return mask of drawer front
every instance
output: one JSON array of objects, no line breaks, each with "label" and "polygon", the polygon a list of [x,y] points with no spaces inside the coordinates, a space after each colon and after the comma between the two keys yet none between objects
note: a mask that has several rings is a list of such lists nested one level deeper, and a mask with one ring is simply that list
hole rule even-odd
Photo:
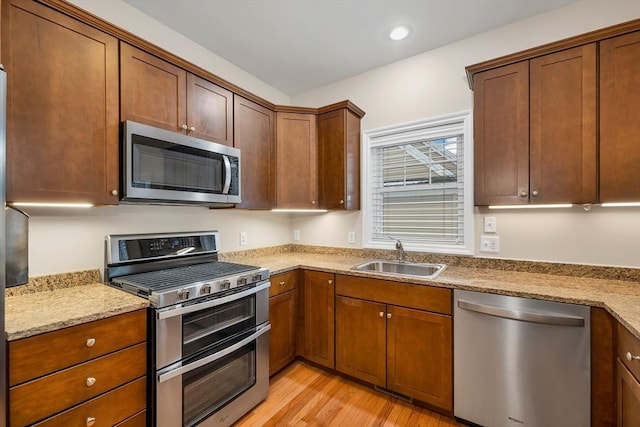
[{"label": "drawer front", "polygon": [[143,411],[127,419],[120,423],[119,423],[114,427],[146,427],[146,411]]},{"label": "drawer front", "polygon": [[[146,378],[140,378],[103,395],[34,425],[39,427],[88,426],[91,420],[95,420],[92,427],[110,427],[116,425],[130,427],[136,427],[145,425],[140,423],[145,421],[146,398]],[[122,425],[117,423],[126,420]],[[138,423],[127,424],[134,421]],[[136,413],[135,417],[129,418]]]},{"label": "drawer front", "polygon": [[450,315],[452,311],[452,294],[450,289],[421,285],[409,284],[384,280],[344,275],[336,275],[336,294],[401,306],[430,311]]},{"label": "drawer front", "polygon": [[292,271],[272,276],[270,279],[270,288],[269,295],[272,296],[278,295],[287,292],[296,288],[297,284],[297,277],[298,273],[297,269]]},{"label": "drawer front", "polygon": [[128,313],[88,323],[19,340],[9,342],[9,386],[16,385],[79,363],[146,341],[146,309]]},{"label": "drawer front", "polygon": [[640,356],[640,341],[619,322],[617,324],[617,355],[622,362],[627,368],[634,375],[637,380],[640,380],[640,360],[631,359],[631,361],[627,360],[627,353],[629,353],[633,356]]},{"label": "drawer front", "polygon": [[10,417],[12,426],[26,425],[35,422],[113,389],[123,384],[145,375],[146,371],[146,344],[144,343],[117,352],[11,388],[9,393],[10,399]]}]

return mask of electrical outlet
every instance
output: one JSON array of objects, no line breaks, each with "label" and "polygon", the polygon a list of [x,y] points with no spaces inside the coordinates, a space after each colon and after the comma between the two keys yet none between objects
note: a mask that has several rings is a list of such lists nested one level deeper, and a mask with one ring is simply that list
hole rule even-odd
[{"label": "electrical outlet", "polygon": [[499,252],[499,236],[481,236],[480,245],[480,252],[492,252],[496,253]]},{"label": "electrical outlet", "polygon": [[348,243],[353,244],[357,243],[356,242],[356,235],[355,231],[349,231],[348,234]]},{"label": "electrical outlet", "polygon": [[240,245],[242,246],[247,245],[247,233],[245,232],[240,232]]},{"label": "electrical outlet", "polygon": [[495,233],[497,232],[497,228],[496,217],[484,217],[484,232],[487,233]]},{"label": "electrical outlet", "polygon": [[300,241],[300,230],[294,230],[293,233],[293,240],[296,241]]}]

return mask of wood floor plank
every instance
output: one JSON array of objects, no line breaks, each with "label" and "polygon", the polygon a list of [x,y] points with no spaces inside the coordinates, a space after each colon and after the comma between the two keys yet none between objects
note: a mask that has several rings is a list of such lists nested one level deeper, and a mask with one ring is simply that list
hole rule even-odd
[{"label": "wood floor plank", "polygon": [[234,427],[301,427],[360,426],[401,427],[410,426],[433,427],[465,427],[452,419],[377,391],[372,388],[331,373],[297,360],[270,379],[269,397],[237,422]]}]

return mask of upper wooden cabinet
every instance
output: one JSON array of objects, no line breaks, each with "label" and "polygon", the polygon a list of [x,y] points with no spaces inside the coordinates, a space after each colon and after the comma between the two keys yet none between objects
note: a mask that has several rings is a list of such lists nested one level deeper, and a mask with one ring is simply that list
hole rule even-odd
[{"label": "upper wooden cabinet", "polygon": [[33,1],[13,0],[2,2],[2,62],[7,73],[7,202],[87,202],[100,205],[118,203],[119,180],[118,59],[118,39]]},{"label": "upper wooden cabinet", "polygon": [[227,145],[233,145],[233,93],[168,62],[125,43],[120,43],[121,110],[121,121],[130,120],[150,125]]},{"label": "upper wooden cabinet", "polygon": [[291,209],[312,209],[318,207],[317,150],[316,114],[276,112],[276,207]]},{"label": "upper wooden cabinet", "polygon": [[275,134],[275,112],[235,94],[234,101],[234,147],[241,149],[241,195],[242,203],[235,206],[240,208],[257,209],[272,209],[274,204],[275,172],[274,138]]},{"label": "upper wooden cabinet", "polygon": [[597,202],[596,99],[596,44],[590,44],[479,73],[474,76],[475,205],[543,203],[593,203]]},{"label": "upper wooden cabinet", "polygon": [[360,117],[346,107],[337,110],[319,114],[317,119],[318,135],[318,172],[319,194],[319,206],[324,209],[341,210],[360,210]]},{"label": "upper wooden cabinet", "polygon": [[640,120],[637,112],[640,101],[640,31],[602,41],[600,47],[600,202],[621,202],[640,201],[640,180],[637,173],[640,165],[640,144],[637,139],[640,132]]}]

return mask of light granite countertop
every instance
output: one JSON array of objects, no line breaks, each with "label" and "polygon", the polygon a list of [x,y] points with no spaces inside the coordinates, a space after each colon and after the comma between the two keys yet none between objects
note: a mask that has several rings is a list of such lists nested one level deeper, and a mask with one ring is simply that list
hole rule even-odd
[{"label": "light granite countertop", "polygon": [[[267,267],[273,275],[300,268],[392,280],[415,284],[477,291],[602,307],[640,339],[640,269],[502,260],[470,257],[437,256],[426,254],[407,253],[409,260],[416,262],[434,262],[447,264],[446,269],[434,280],[409,277],[395,277],[376,273],[355,271],[352,267],[370,259],[382,258],[393,259],[394,253],[390,251],[374,251],[294,245],[285,245],[279,247],[220,254],[220,260]],[[5,299],[6,313],[6,335],[10,341],[147,307],[148,301],[100,283],[100,274],[98,270],[30,278],[29,284],[7,290]]]},{"label": "light granite countertop", "polygon": [[11,341],[108,317],[148,307],[148,301],[138,297],[100,283],[86,283],[49,290],[19,294],[5,297],[5,329],[6,339]]},{"label": "light granite countertop", "polygon": [[[415,284],[476,291],[601,307],[605,309],[640,339],[640,282],[636,280],[627,280],[581,277],[583,266],[574,266],[558,265],[558,270],[575,275],[515,271],[491,268],[479,268],[450,265],[434,280],[406,277],[391,276],[377,273],[356,271],[351,268],[372,258],[355,255],[351,253],[329,253],[325,254],[292,252],[272,254],[266,253],[256,253],[250,256],[226,256],[225,260],[244,263],[269,268],[272,275],[298,268],[309,269],[383,279],[390,279]],[[525,263],[523,268],[535,271],[536,263]],[[605,266],[604,271],[598,271],[593,275],[604,276],[607,271]],[[633,276],[635,271],[628,272],[623,277]],[[618,269],[612,269],[612,276],[617,276]],[[550,270],[549,266],[544,264],[544,270]],[[589,266],[583,267],[587,270],[595,269]]]}]

